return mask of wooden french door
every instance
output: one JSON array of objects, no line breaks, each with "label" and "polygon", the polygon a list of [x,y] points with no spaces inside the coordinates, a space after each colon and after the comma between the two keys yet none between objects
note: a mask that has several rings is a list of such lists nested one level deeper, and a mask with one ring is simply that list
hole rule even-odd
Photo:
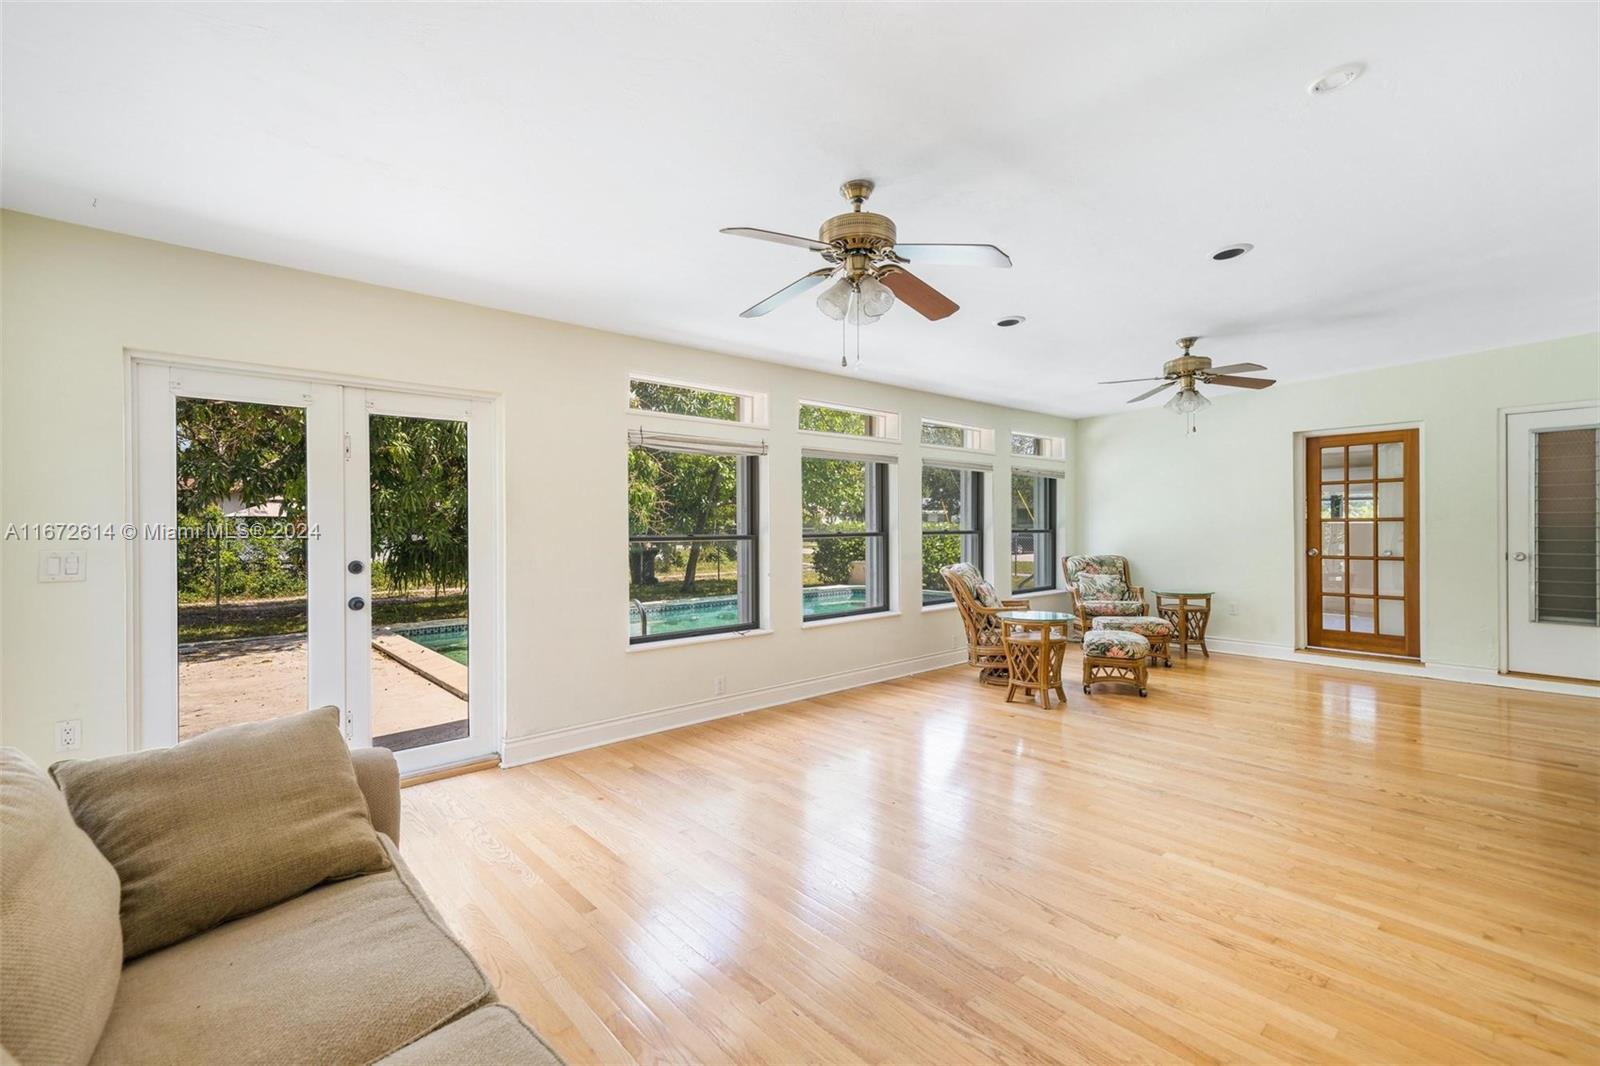
[{"label": "wooden french door", "polygon": [[1311,437],[1306,440],[1306,625],[1307,646],[1415,658],[1420,655],[1419,434],[1415,429]]}]

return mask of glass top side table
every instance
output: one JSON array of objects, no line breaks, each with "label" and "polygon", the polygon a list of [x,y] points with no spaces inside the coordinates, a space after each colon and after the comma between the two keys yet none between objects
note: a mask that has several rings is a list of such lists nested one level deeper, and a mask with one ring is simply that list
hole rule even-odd
[{"label": "glass top side table", "polygon": [[1077,617],[1073,614],[1042,611],[1016,610],[998,613],[1009,673],[1006,701],[1010,703],[1018,690],[1033,694],[1042,708],[1050,709],[1050,691],[1055,692],[1064,706],[1066,702],[1061,673],[1066,647],[1067,623]]}]

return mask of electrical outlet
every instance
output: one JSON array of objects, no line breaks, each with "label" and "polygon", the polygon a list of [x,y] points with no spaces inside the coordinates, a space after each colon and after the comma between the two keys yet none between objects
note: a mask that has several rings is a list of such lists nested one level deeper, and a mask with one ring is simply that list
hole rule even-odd
[{"label": "electrical outlet", "polygon": [[713,679],[713,693],[718,696],[726,694],[727,688],[725,675],[716,675]]},{"label": "electrical outlet", "polygon": [[82,723],[80,719],[68,719],[55,722],[55,745],[54,750],[58,752],[66,752],[79,750],[81,746],[82,734]]},{"label": "electrical outlet", "polygon": [[1226,613],[1231,616],[1236,616],[1238,613],[1238,602],[1229,600],[1227,604],[1227,609]]}]

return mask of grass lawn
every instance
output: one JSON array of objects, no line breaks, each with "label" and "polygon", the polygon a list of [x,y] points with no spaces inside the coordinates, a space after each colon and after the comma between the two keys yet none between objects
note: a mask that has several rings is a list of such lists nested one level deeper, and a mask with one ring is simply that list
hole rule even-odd
[{"label": "grass lawn", "polygon": [[[180,643],[271,636],[302,634],[306,633],[306,603],[304,598],[224,602],[220,610],[211,604],[179,605],[178,636]],[[451,590],[435,598],[431,593],[377,594],[372,600],[373,624],[377,626],[466,617],[467,597],[465,590]]]}]

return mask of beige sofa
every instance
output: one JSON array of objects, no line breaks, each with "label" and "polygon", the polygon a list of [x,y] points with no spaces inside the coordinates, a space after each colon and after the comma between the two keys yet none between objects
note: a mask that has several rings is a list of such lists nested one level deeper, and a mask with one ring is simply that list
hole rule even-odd
[{"label": "beige sofa", "polygon": [[332,708],[268,724],[231,727],[165,751],[54,765],[49,776],[14,749],[0,749],[0,1040],[6,1064],[215,1063],[559,1064],[560,1060],[497,996],[483,972],[447,929],[399,857],[399,784],[393,755],[380,749],[344,752]]}]

